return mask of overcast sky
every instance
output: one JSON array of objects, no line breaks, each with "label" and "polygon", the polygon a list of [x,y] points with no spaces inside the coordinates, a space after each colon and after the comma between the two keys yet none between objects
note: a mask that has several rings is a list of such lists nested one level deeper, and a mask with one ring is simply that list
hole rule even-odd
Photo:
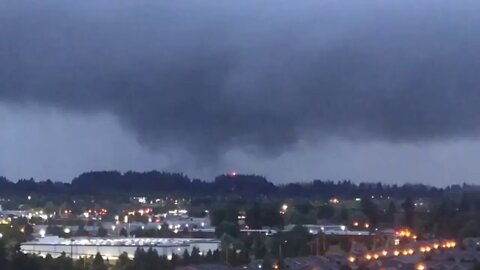
[{"label": "overcast sky", "polygon": [[420,182],[438,185],[467,182],[480,183],[480,64],[480,4],[477,0],[459,2],[426,0],[384,1],[365,0],[325,1],[320,0],[212,1],[95,0],[79,1],[49,0],[5,0],[0,3],[0,174],[14,180],[27,177],[68,181],[81,172],[93,170],[159,170],[180,171],[206,179],[218,174],[233,171],[261,174],[276,182],[301,181],[316,179],[351,179],[355,181],[381,181],[389,183]]}]

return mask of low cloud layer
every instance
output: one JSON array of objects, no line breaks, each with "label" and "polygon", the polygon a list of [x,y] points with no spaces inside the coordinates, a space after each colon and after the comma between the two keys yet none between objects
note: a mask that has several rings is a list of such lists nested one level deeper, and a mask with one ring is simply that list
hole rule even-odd
[{"label": "low cloud layer", "polygon": [[211,165],[234,148],[261,156],[277,157],[301,142],[317,143],[332,137],[355,141],[378,141],[392,143],[412,143],[472,138],[480,136],[480,55],[478,51],[480,47],[480,4],[476,1],[453,2],[449,1],[229,1],[91,1],[27,1],[7,0],[0,3],[0,102],[24,105],[26,110],[33,105],[54,107],[61,111],[85,114],[111,114],[146,147],[153,150],[176,149],[190,153],[200,162]]}]

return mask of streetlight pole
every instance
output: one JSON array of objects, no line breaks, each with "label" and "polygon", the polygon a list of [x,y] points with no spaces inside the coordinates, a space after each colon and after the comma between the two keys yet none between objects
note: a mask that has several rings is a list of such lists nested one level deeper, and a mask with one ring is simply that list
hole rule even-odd
[{"label": "streetlight pole", "polygon": [[280,242],[279,247],[279,257],[282,258],[283,258],[283,251],[282,253],[283,244],[288,242],[288,240],[284,240],[283,242]]},{"label": "streetlight pole", "polygon": [[70,239],[71,254],[71,258],[73,262],[73,239]]}]

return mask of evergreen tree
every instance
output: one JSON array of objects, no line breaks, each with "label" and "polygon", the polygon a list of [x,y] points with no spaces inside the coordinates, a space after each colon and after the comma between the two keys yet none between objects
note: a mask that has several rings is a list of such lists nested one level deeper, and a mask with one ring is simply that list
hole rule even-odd
[{"label": "evergreen tree", "polygon": [[205,256],[205,259],[204,259],[206,263],[212,263],[214,262],[213,253],[210,249],[209,249]]},{"label": "evergreen tree", "polygon": [[237,252],[236,264],[239,265],[245,265],[249,263],[250,261],[249,255],[247,250],[241,250],[238,254]]},{"label": "evergreen tree", "polygon": [[213,261],[218,263],[221,262],[221,252],[217,249],[213,251]]},{"label": "evergreen tree", "polygon": [[[77,270],[86,270],[90,269],[90,261],[88,261],[88,259],[84,257],[82,257],[80,258],[74,262],[74,269]],[[45,270],[47,270],[50,268],[45,268]]]},{"label": "evergreen tree", "polygon": [[215,229],[215,233],[217,236],[219,238],[226,234],[236,238],[237,237],[240,235],[240,229],[238,223],[230,222],[225,222],[227,221],[220,223]]},{"label": "evergreen tree", "polygon": [[376,203],[369,198],[368,197],[364,197],[361,201],[361,206],[362,210],[369,220],[371,225],[371,229],[373,230],[380,220],[380,211]]},{"label": "evergreen tree", "polygon": [[72,258],[66,256],[65,252],[64,251],[61,255],[54,260],[55,261],[55,265],[60,269],[65,270],[69,269],[73,269],[73,262]]},{"label": "evergreen tree", "polygon": [[146,254],[146,262],[145,260],[146,268],[144,269],[148,270],[152,270],[156,269],[159,263],[159,259],[158,252],[155,250],[157,249],[149,248]]},{"label": "evergreen tree", "polygon": [[402,203],[402,207],[404,211],[404,225],[408,227],[413,228],[414,224],[414,214],[415,206],[411,198],[412,197],[407,197],[405,201]]},{"label": "evergreen tree", "polygon": [[179,267],[179,262],[180,260],[178,255],[174,253],[173,255],[172,253],[172,257],[169,264],[171,269],[175,269],[178,265]]},{"label": "evergreen tree", "polygon": [[458,207],[460,212],[465,213],[469,212],[471,209],[471,204],[469,200],[467,195],[464,193],[463,192],[460,202],[459,207]]},{"label": "evergreen tree", "polygon": [[8,263],[7,258],[7,250],[6,250],[4,241],[0,239],[0,270],[2,266],[3,267],[6,267]]},{"label": "evergreen tree", "polygon": [[187,249],[185,249],[183,255],[182,254],[182,259],[183,265],[189,265],[191,262],[190,255]]},{"label": "evergreen tree", "polygon": [[97,253],[92,263],[92,267],[91,270],[108,270],[108,268],[105,263],[103,258],[100,253]]},{"label": "evergreen tree", "polygon": [[248,225],[250,229],[260,229],[262,228],[261,219],[262,219],[261,214],[261,209],[260,204],[256,201],[251,208],[247,212],[245,223]]},{"label": "evergreen tree", "polygon": [[83,224],[79,226],[78,229],[75,234],[77,236],[89,236],[89,232],[85,230],[85,228]]},{"label": "evergreen tree", "polygon": [[395,221],[395,215],[397,211],[395,203],[392,200],[389,205],[386,212],[385,217],[386,222],[392,223],[392,225]]},{"label": "evergreen tree", "polygon": [[108,235],[108,231],[104,228],[101,225],[98,229],[97,234],[98,237],[106,237]]},{"label": "evergreen tree", "polygon": [[192,264],[198,264],[200,261],[200,251],[197,247],[193,247],[190,255],[190,259]]},{"label": "evergreen tree", "polygon": [[39,260],[35,259],[35,257],[26,254],[19,252],[21,253],[16,253],[12,256],[10,269],[17,270],[42,270],[42,268]]},{"label": "evergreen tree", "polygon": [[119,235],[124,237],[128,237],[128,233],[126,229],[124,228],[123,227],[120,231]]},{"label": "evergreen tree", "polygon": [[145,263],[146,261],[146,253],[143,249],[139,248],[137,248],[137,249],[134,256],[133,263],[135,269],[138,270],[146,270],[147,268]]},{"label": "evergreen tree", "polygon": [[132,260],[129,258],[127,253],[125,252],[121,254],[120,255],[116,263],[115,268],[117,270],[124,270],[129,268],[132,264]]},{"label": "evergreen tree", "polygon": [[335,210],[331,205],[325,204],[320,206],[319,205],[317,212],[317,217],[320,219],[329,219],[333,218],[335,214]]}]

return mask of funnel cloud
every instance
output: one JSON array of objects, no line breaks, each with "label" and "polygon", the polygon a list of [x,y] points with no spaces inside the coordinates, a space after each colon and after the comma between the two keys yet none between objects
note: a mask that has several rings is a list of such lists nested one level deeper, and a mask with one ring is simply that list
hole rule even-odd
[{"label": "funnel cloud", "polygon": [[[173,162],[181,170],[179,160],[188,160],[185,170],[223,170],[233,155],[239,167],[246,163],[244,155],[266,162],[271,170],[286,162],[285,155],[294,152],[293,160],[302,154],[299,145],[331,151],[333,147],[320,145],[342,141],[349,145],[379,144],[389,147],[447,144],[465,140],[476,143],[480,134],[480,93],[479,88],[480,48],[480,3],[466,0],[461,4],[448,1],[269,1],[126,1],[30,1],[2,1],[0,11],[0,102],[9,108],[16,106],[33,113],[40,107],[50,108],[75,117],[111,116],[122,128],[114,128],[131,136],[146,149],[149,157],[155,153],[177,152]],[[458,177],[477,177],[476,172]],[[400,172],[391,179],[403,179]],[[272,160],[283,160],[276,165],[271,164]],[[356,175],[337,175],[354,179]]]}]

